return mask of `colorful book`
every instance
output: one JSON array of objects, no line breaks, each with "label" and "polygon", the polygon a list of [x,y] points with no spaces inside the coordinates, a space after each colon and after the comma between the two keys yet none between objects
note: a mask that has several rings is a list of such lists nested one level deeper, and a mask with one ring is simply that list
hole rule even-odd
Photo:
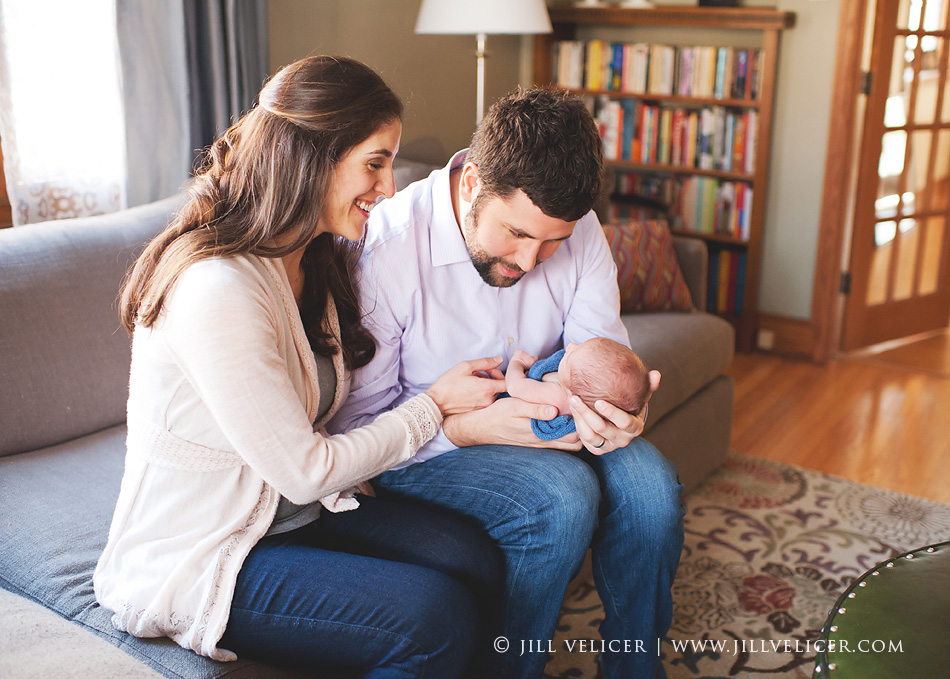
[{"label": "colorful book", "polygon": [[738,279],[738,259],[739,253],[734,251],[729,251],[729,265],[728,286],[726,298],[726,311],[730,313],[736,313],[737,277]]},{"label": "colorful book", "polygon": [[745,98],[747,94],[746,90],[747,86],[749,50],[738,50],[736,54],[736,71],[733,92],[733,97],[738,99]]},{"label": "colorful book", "polygon": [[731,171],[733,166],[734,146],[736,117],[736,113],[729,113],[725,120],[725,134],[723,146],[722,167],[724,171]]},{"label": "colorful book", "polygon": [[726,111],[724,107],[715,105],[712,109],[714,122],[714,126],[712,136],[713,169],[723,169],[725,150],[724,144],[726,136],[725,132],[726,122]]},{"label": "colorful book", "polygon": [[701,141],[698,145],[699,164],[697,165],[702,169],[714,169],[713,152],[713,137],[715,130],[715,118],[712,109],[708,108],[703,108],[700,113],[700,120],[701,128],[699,132]]},{"label": "colorful book", "polygon": [[710,249],[707,289],[706,310],[709,312],[715,313],[717,309],[717,301],[719,284],[719,266],[720,258],[714,249]]},{"label": "colorful book", "polygon": [[688,167],[697,167],[697,140],[700,133],[699,128],[699,114],[695,111],[691,111],[688,115],[688,125],[686,135],[686,157],[684,165]]},{"label": "colorful book", "polygon": [[743,240],[749,240],[751,231],[751,220],[753,200],[753,191],[752,187],[747,185],[744,192],[744,204],[740,222],[739,235]]},{"label": "colorful book", "polygon": [[730,253],[725,249],[721,249],[719,255],[719,266],[717,286],[717,303],[716,308],[719,313],[726,313],[728,310],[728,293],[730,265]]},{"label": "colorful book", "polygon": [[620,90],[622,87],[623,61],[623,43],[611,43],[609,46],[611,56],[609,70],[609,79],[607,89],[614,90]]},{"label": "colorful book", "polygon": [[720,99],[725,98],[727,92],[724,90],[726,79],[727,48],[721,46],[716,53],[716,68],[714,90],[714,94],[715,98]]},{"label": "colorful book", "polygon": [[757,99],[761,90],[762,66],[763,56],[761,50],[756,50],[752,52],[749,82],[749,97],[752,99]]},{"label": "colorful book", "polygon": [[628,161],[634,159],[633,152],[634,146],[633,141],[638,101],[633,99],[621,99],[622,115],[621,156],[621,160]]},{"label": "colorful book", "polygon": [[745,113],[736,117],[735,124],[732,147],[732,168],[739,170],[743,169],[745,165],[744,157],[745,153],[745,133],[747,118],[747,114]]},{"label": "colorful book", "polygon": [[663,164],[670,164],[671,160],[671,149],[672,123],[673,111],[669,109],[663,109],[660,114],[659,129],[659,137],[657,158],[657,162]]},{"label": "colorful book", "polygon": [[737,275],[737,280],[734,306],[736,314],[741,315],[743,312],[744,293],[746,274],[746,266],[747,252],[738,252]]},{"label": "colorful book", "polygon": [[686,110],[681,109],[675,109],[672,114],[671,146],[670,161],[671,165],[681,166],[685,164],[685,135],[687,116]]},{"label": "colorful book", "polygon": [[599,40],[592,40],[587,43],[585,74],[585,88],[592,90],[598,90],[602,89],[603,66],[603,42]]},{"label": "colorful book", "polygon": [[744,159],[744,171],[748,174],[753,174],[755,170],[755,144],[757,121],[757,112],[753,110],[747,112],[746,126],[745,130]]}]

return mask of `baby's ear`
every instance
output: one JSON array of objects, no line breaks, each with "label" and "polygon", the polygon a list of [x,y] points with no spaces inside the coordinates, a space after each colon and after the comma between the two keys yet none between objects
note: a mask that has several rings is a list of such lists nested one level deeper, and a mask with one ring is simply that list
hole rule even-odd
[{"label": "baby's ear", "polygon": [[657,390],[659,386],[661,378],[660,372],[656,370],[650,370],[648,373],[648,377],[650,385],[650,391],[651,393]]}]

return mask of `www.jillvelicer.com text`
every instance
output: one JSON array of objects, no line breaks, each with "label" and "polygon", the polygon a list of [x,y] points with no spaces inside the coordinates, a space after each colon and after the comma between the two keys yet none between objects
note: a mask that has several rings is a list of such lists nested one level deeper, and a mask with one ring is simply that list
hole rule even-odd
[{"label": "www.jillvelicer.com text", "polygon": [[[788,653],[904,653],[903,641],[899,640],[792,640],[733,639],[727,640],[683,640],[669,639],[674,651],[695,653],[712,652],[723,654]],[[651,649],[641,640],[568,639],[557,643],[551,640],[520,640],[513,650],[511,641],[505,637],[497,637],[494,643],[495,650],[500,653],[516,650],[522,655],[533,653],[556,653],[560,651],[571,653],[660,653],[660,643]]]}]

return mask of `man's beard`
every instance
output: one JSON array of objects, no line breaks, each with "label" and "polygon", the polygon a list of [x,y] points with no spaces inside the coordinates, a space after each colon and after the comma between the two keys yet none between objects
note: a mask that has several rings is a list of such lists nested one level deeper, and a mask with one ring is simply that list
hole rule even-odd
[{"label": "man's beard", "polygon": [[[511,287],[521,280],[525,273],[518,265],[508,262],[501,258],[491,256],[478,246],[476,239],[478,216],[482,206],[481,202],[482,194],[478,194],[475,199],[465,220],[465,236],[466,246],[470,255],[473,266],[485,283],[493,287]],[[495,264],[499,264],[512,271],[521,272],[520,276],[514,277],[506,276],[497,271]]]}]

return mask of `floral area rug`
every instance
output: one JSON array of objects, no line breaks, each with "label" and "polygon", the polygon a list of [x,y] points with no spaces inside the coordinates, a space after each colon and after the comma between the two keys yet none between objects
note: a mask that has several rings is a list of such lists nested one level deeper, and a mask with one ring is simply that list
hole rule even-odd
[{"label": "floral area rug", "polygon": [[[673,587],[674,617],[671,629],[661,648],[668,679],[703,679],[750,678],[805,679],[812,676],[815,654],[814,643],[833,604],[850,583],[878,563],[915,548],[950,540],[950,506],[778,463],[733,454],[709,480],[686,497],[685,542],[679,570]],[[545,675],[546,679],[594,679],[601,677],[596,660],[603,609],[592,582],[587,580],[566,598]]]}]

